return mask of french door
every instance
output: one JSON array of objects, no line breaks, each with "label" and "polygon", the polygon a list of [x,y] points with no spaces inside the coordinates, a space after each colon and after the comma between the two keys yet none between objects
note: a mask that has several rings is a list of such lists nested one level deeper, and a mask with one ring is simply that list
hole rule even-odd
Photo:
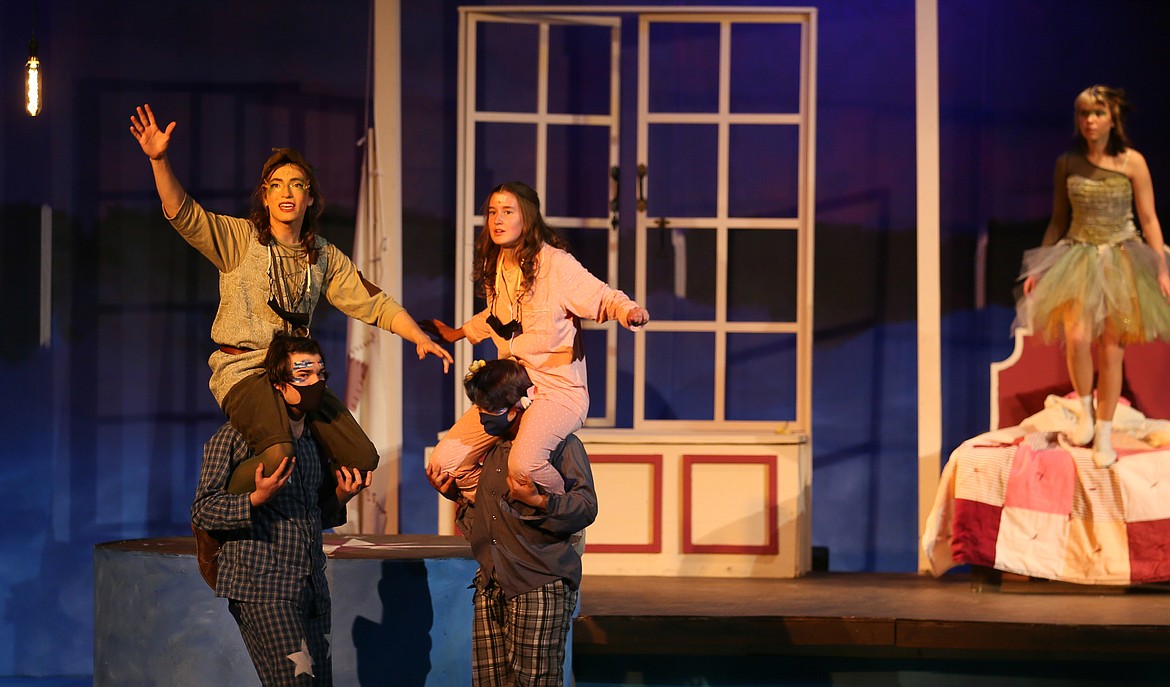
[{"label": "french door", "polygon": [[[468,279],[474,239],[483,223],[477,209],[490,188],[511,178],[526,181],[541,195],[547,220],[567,236],[574,255],[598,277],[617,287],[619,265],[631,265],[620,237],[634,228],[634,297],[651,312],[652,322],[634,336],[633,350],[618,347],[616,323],[587,324],[584,332],[592,403],[588,426],[615,426],[619,378],[632,398],[632,424],[636,429],[687,430],[787,428],[806,433],[811,429],[811,371],[816,15],[813,9],[589,7],[567,8],[462,8],[457,193],[459,232],[456,319],[462,322],[479,308]],[[471,357],[494,357],[494,352],[458,348],[457,363],[464,370]],[[623,33],[636,35],[636,47],[623,56]],[[460,391],[457,411],[467,407]]]}]

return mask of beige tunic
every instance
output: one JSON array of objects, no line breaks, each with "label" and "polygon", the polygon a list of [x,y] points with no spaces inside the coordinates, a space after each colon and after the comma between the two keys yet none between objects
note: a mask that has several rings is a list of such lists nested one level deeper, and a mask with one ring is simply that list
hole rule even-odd
[{"label": "beige tunic", "polygon": [[[257,230],[249,220],[209,213],[188,195],[170,222],[184,239],[212,262],[220,272],[220,303],[210,333],[215,344],[252,351],[234,355],[217,350],[208,358],[212,373],[209,386],[219,405],[236,383],[262,368],[266,349],[274,333],[284,329],[285,323],[269,306],[269,249],[259,243]],[[312,266],[308,297],[310,317],[322,295],[344,314],[388,331],[394,318],[404,308],[383,292],[369,293],[352,261],[334,246],[318,235],[319,258]],[[298,247],[284,246],[285,251],[299,251]]]}]

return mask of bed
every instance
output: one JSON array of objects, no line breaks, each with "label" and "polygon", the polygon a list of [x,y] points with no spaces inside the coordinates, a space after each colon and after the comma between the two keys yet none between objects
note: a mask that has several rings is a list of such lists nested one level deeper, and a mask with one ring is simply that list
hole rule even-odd
[{"label": "bed", "polygon": [[1170,580],[1170,420],[1170,345],[1155,343],[1129,347],[1126,352],[1123,403],[1115,416],[1114,445],[1120,457],[1108,470],[1095,467],[1089,448],[1069,446],[1060,431],[1075,420],[1063,352],[1058,344],[1048,346],[1025,330],[1016,332],[1014,352],[1007,360],[991,365],[991,430],[967,440],[952,452],[942,472],[934,504],[925,522],[921,542],[929,573],[939,576],[957,565],[971,564],[977,589],[986,581],[994,588],[1003,572],[1045,579],[1093,585],[1133,585]]}]

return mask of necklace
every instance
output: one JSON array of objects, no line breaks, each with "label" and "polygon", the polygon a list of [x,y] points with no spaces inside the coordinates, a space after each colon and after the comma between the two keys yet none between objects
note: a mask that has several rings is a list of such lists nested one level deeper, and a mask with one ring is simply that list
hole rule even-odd
[{"label": "necklace", "polygon": [[496,292],[504,296],[503,303],[508,309],[507,313],[496,313],[498,318],[505,314],[509,322],[517,319],[518,306],[521,295],[523,272],[518,265],[505,266],[502,253],[497,263],[496,282]]},{"label": "necklace", "polygon": [[270,284],[270,297],[274,299],[286,310],[293,313],[308,313],[309,299],[311,287],[311,271],[306,261],[300,259],[303,251],[281,244],[274,239],[268,244],[268,273]]}]

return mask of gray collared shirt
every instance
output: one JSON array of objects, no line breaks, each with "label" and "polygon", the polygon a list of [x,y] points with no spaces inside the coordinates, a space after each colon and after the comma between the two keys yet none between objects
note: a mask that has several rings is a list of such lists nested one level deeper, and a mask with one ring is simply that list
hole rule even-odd
[{"label": "gray collared shirt", "polygon": [[512,598],[562,578],[571,589],[579,588],[581,576],[581,558],[570,540],[572,535],[582,530],[595,520],[597,513],[597,499],[588,457],[580,440],[571,434],[550,455],[550,462],[564,478],[565,494],[548,494],[547,510],[537,509],[510,498],[506,480],[511,442],[501,441],[485,457],[477,489],[475,505],[465,504],[459,508],[458,524],[470,542],[484,580],[494,580],[506,598]]}]

